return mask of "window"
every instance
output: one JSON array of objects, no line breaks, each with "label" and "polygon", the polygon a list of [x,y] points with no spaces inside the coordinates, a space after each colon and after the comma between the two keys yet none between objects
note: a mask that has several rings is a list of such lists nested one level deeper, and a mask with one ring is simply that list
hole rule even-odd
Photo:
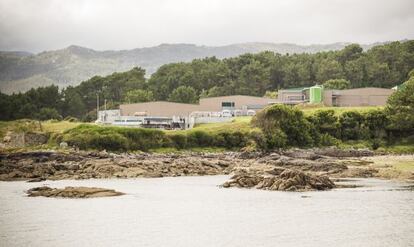
[{"label": "window", "polygon": [[235,103],[233,102],[222,102],[222,107],[235,107]]}]

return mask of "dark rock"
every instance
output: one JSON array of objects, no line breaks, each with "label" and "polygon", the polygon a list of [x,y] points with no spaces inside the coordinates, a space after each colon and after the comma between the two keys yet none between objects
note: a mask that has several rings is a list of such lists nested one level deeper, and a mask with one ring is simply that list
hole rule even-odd
[{"label": "dark rock", "polygon": [[27,181],[28,182],[30,183],[35,182],[41,182],[47,180],[45,178],[41,177],[36,177],[38,178],[34,178]]}]

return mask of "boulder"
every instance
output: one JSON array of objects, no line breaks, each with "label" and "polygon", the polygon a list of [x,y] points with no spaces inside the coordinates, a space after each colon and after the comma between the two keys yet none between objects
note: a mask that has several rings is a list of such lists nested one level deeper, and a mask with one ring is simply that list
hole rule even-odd
[{"label": "boulder", "polygon": [[62,142],[59,144],[60,148],[64,148],[62,149],[68,148],[68,143],[66,142]]},{"label": "boulder", "polygon": [[30,183],[35,182],[41,182],[46,180],[47,179],[40,177],[36,177],[38,178],[34,178],[27,181],[28,182]]},{"label": "boulder", "polygon": [[284,169],[277,169],[266,173],[271,174],[275,175],[251,175],[247,173],[243,173],[237,174],[232,177],[230,181],[225,182],[222,186],[225,188],[233,187],[246,188],[254,188],[266,190],[281,191],[299,191],[322,190],[328,190],[334,188],[335,184],[326,176],[313,175],[296,170]]},{"label": "boulder", "polygon": [[124,193],[120,192],[110,189],[99,188],[93,187],[66,187],[62,189],[55,188],[51,188],[46,186],[36,187],[28,190],[27,193],[29,197],[35,197],[39,196],[50,197],[75,198],[87,198],[102,197],[117,196],[124,195]]}]

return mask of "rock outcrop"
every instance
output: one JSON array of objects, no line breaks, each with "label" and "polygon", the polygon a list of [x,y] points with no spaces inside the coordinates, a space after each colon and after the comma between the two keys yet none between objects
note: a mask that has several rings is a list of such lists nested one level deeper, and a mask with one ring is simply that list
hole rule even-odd
[{"label": "rock outcrop", "polygon": [[29,197],[36,197],[40,196],[47,197],[75,198],[89,198],[104,197],[117,196],[124,195],[124,193],[120,192],[110,189],[99,188],[93,187],[66,187],[62,189],[55,188],[51,188],[46,186],[36,187],[28,190],[27,193]]},{"label": "rock outcrop", "polygon": [[103,152],[71,152],[67,153],[59,152],[24,152],[0,155],[0,180],[31,180],[35,178],[52,180],[71,179],[108,178],[162,177],[167,176],[186,176],[209,175],[230,174],[233,165],[238,162],[231,159],[233,158],[224,154],[185,154],[181,155],[171,154],[150,154],[146,153],[134,154],[114,154]]},{"label": "rock outcrop", "polygon": [[[219,175],[236,173],[241,170],[245,170],[252,175],[266,175],[265,172],[277,169],[300,171],[307,174],[324,175],[331,177],[362,176],[376,175],[375,168],[365,169],[369,164],[362,164],[360,158],[351,158],[347,157],[349,153],[345,152],[346,157],[337,157],[342,151],[335,153],[334,157],[323,155],[321,150],[299,150],[297,149],[270,153],[250,152],[200,153],[160,154],[144,153],[129,153],[117,154],[105,152],[96,152],[76,151],[68,149],[63,152],[49,151],[42,151],[7,153],[0,154],[0,181],[29,180],[36,182],[46,180],[105,178],[125,178],[148,177]],[[325,152],[332,154],[333,150]]]},{"label": "rock outcrop", "polygon": [[322,190],[328,190],[334,188],[335,184],[326,176],[322,175],[314,175],[303,172],[302,171],[286,169],[274,169],[266,174],[256,175],[258,174],[251,174],[244,172],[234,175],[230,181],[225,182],[222,186],[225,188],[233,187],[246,188],[254,188],[266,190],[281,191],[299,191]]}]

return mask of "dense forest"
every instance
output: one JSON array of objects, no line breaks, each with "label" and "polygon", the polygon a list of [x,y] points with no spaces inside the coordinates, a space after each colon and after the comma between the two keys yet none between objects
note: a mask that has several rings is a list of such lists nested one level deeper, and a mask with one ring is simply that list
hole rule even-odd
[{"label": "dense forest", "polygon": [[95,120],[96,113],[96,100],[98,94],[102,105],[105,98],[108,103],[108,108],[124,103],[142,102],[154,100],[167,100],[176,102],[191,103],[197,102],[200,97],[207,97],[237,94],[262,96],[267,92],[271,92],[283,88],[300,87],[326,83],[331,86],[340,80],[341,87],[379,87],[390,88],[407,80],[409,72],[414,68],[414,40],[403,42],[394,42],[384,45],[377,46],[365,51],[357,44],[350,45],[339,51],[320,52],[315,54],[281,54],[270,52],[263,52],[256,54],[245,54],[234,58],[220,59],[213,57],[197,59],[187,63],[172,63],[161,66],[149,79],[145,79],[145,71],[138,67],[126,72],[113,74],[105,77],[95,76],[75,87],[71,86],[61,90],[56,86],[43,87],[32,89],[27,92],[10,95],[0,93],[0,120],[10,120],[24,118],[44,119],[74,117],[87,121]]}]

